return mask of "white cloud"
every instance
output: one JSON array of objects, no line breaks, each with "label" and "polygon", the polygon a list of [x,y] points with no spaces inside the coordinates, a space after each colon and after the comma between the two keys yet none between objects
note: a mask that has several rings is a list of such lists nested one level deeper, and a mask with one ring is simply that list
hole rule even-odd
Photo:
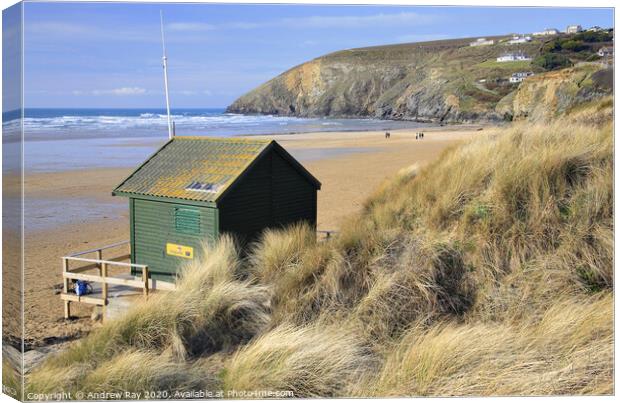
[{"label": "white cloud", "polygon": [[433,15],[426,15],[409,12],[403,12],[394,14],[379,14],[364,16],[313,16],[298,18],[286,18],[281,20],[282,24],[288,27],[309,28],[363,28],[371,26],[380,26],[384,27],[414,24],[429,24],[437,21],[438,17]]},{"label": "white cloud", "polygon": [[192,31],[196,32],[219,29],[234,29],[245,30],[274,27],[297,28],[365,28],[373,26],[382,27],[404,26],[413,24],[418,25],[427,25],[444,19],[439,15],[421,14],[410,12],[402,12],[398,13],[386,14],[382,13],[364,16],[345,15],[337,16],[313,16],[284,18],[268,21],[258,22],[236,21],[220,24],[211,24],[191,22],[177,22],[168,24],[167,28],[177,31]]},{"label": "white cloud", "polygon": [[[74,95],[93,95],[98,96],[105,95],[126,96],[130,96],[148,94],[164,94],[164,90],[149,90],[139,87],[120,87],[122,88],[110,89],[100,89],[88,91],[76,90],[70,92]],[[174,95],[188,96],[205,95],[213,95],[213,92],[209,90],[197,91],[199,90],[171,90],[170,93]]]},{"label": "white cloud", "polygon": [[235,29],[252,29],[264,27],[269,26],[273,23],[264,23],[242,22],[232,22],[230,23],[221,25],[220,27],[222,28]]},{"label": "white cloud", "polygon": [[46,22],[42,21],[26,24],[24,25],[26,34],[45,34],[43,35],[58,34],[69,35],[86,34],[91,32],[93,29],[85,25],[71,23],[52,21],[48,21]]},{"label": "white cloud", "polygon": [[146,89],[139,87],[123,87],[119,88],[105,90],[93,90],[91,93],[96,96],[104,95],[127,96],[141,95],[146,93]]},{"label": "white cloud", "polygon": [[190,32],[203,31],[207,31],[216,29],[215,25],[205,23],[189,22],[176,22],[174,23],[170,23],[166,25],[166,29],[173,31],[177,31],[184,32],[188,31]]},{"label": "white cloud", "polygon": [[49,20],[51,21],[40,21],[29,23],[24,25],[25,35],[28,41],[35,43],[42,41],[46,43],[56,40],[79,37],[82,40],[106,40],[104,41],[116,40],[146,42],[151,42],[162,41],[159,37],[159,28],[155,25],[147,27],[133,27],[129,28],[107,25],[100,26]]},{"label": "white cloud", "polygon": [[240,29],[242,30],[260,28],[274,25],[273,22],[264,23],[244,22],[230,22],[222,24],[211,24],[199,22],[184,22],[174,22],[166,24],[165,29],[170,31],[183,32],[201,32],[222,29]]},{"label": "white cloud", "polygon": [[196,95],[197,93],[196,91],[190,90],[180,90],[176,91],[172,91],[172,93],[187,96]]}]

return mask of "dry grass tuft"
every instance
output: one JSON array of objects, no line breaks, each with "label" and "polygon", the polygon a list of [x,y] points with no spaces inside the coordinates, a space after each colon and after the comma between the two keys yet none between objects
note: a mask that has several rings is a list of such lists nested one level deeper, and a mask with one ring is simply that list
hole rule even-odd
[{"label": "dry grass tuft", "polygon": [[305,326],[301,328],[288,325],[282,325],[261,336],[234,354],[226,368],[223,383],[225,390],[248,391],[256,390],[291,391],[295,397],[343,396],[349,383],[370,367],[371,361],[355,334],[328,327]]},{"label": "dry grass tuft", "polygon": [[447,315],[460,318],[473,304],[474,292],[469,276],[469,270],[463,260],[463,253],[457,245],[417,237],[404,239],[398,250],[398,258],[388,265],[383,263],[377,268],[368,292],[353,309],[350,316],[361,328],[367,341],[376,345],[388,345],[391,339],[397,338],[413,323],[430,323]]},{"label": "dry grass tuft", "polygon": [[80,383],[80,390],[98,390],[110,393],[120,392],[141,393],[148,391],[188,391],[205,389],[212,390],[217,387],[217,380],[213,375],[203,371],[198,371],[182,362],[175,361],[172,357],[143,351],[128,351],[105,362],[87,375]]},{"label": "dry grass tuft", "polygon": [[304,223],[295,224],[285,230],[279,229],[269,229],[265,231],[259,243],[254,245],[253,252],[250,256],[254,275],[264,283],[272,282],[280,276],[285,275],[287,271],[297,268],[303,258],[303,256],[308,249],[316,245],[316,235],[313,229]]},{"label": "dry grass tuft", "polygon": [[8,395],[15,399],[19,400],[23,400],[22,387],[22,379],[21,372],[20,368],[16,367],[12,361],[6,357],[3,352],[2,363],[2,377],[3,393]]},{"label": "dry grass tuft", "polygon": [[517,325],[476,323],[468,324],[447,323],[429,328],[413,327],[388,355],[380,373],[373,381],[359,385],[354,394],[361,396],[460,396],[517,395],[609,394],[613,392],[611,363],[613,359],[613,325],[610,319],[613,305],[611,295],[600,298],[589,298],[585,300],[568,300],[556,304],[544,313],[542,321]]}]

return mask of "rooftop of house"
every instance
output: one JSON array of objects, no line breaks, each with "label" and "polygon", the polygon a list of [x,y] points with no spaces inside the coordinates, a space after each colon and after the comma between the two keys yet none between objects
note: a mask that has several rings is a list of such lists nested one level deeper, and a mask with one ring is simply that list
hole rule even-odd
[{"label": "rooftop of house", "polygon": [[270,147],[276,147],[284,157],[311,181],[316,182],[320,189],[320,183],[283,149],[274,140],[263,140],[231,138],[185,137],[178,136],[167,142],[119,185],[113,190],[112,195],[162,197],[205,202],[216,202],[236,180],[240,178],[257,159]]}]

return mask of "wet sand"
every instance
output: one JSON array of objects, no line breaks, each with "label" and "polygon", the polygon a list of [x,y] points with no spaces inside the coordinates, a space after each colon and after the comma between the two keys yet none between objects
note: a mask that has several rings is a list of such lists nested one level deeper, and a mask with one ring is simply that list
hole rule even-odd
[{"label": "wet sand", "polygon": [[[104,168],[89,170],[26,174],[25,195],[31,202],[26,204],[26,214],[30,215],[26,230],[25,248],[26,338],[28,342],[37,345],[77,336],[91,328],[90,314],[92,306],[73,304],[72,313],[78,316],[78,320],[64,321],[62,303],[53,287],[61,284],[61,256],[69,253],[109,244],[129,238],[127,200],[111,196],[110,191],[131,172],[132,168]],[[415,140],[415,130],[392,130],[390,139],[384,139],[384,132],[355,132],[317,133],[271,136],[296,157],[323,183],[318,196],[318,229],[323,230],[337,230],[343,217],[359,210],[367,196],[382,182],[403,168],[415,163],[423,165],[436,158],[448,147],[480,133],[477,126],[456,126],[452,127],[424,128],[425,140]],[[56,203],[64,208],[47,210],[37,217],[37,201]],[[79,203],[69,203],[70,199],[79,200]],[[9,190],[6,196],[14,196]]]}]

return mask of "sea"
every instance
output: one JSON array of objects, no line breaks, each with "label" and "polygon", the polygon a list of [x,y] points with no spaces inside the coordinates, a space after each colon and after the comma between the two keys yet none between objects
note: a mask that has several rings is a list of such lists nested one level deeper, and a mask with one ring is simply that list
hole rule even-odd
[{"label": "sea", "polygon": [[[177,135],[231,136],[244,135],[286,134],[314,132],[339,131],[386,130],[402,128],[418,127],[423,124],[413,122],[373,119],[352,118],[348,119],[336,118],[302,118],[272,115],[249,115],[226,113],[224,108],[204,108],[200,109],[171,109],[172,119],[175,123]],[[108,138],[119,137],[130,138],[167,136],[167,122],[165,110],[141,108],[135,109],[106,109],[26,108],[23,125],[27,140],[47,140],[53,137],[58,139],[103,137]],[[14,112],[6,115],[7,124],[19,124]]]},{"label": "sea", "polygon": [[[65,108],[26,108],[23,121],[24,139],[24,168],[26,172],[50,172],[93,168],[134,166],[146,158],[167,139],[167,117],[164,109],[136,108],[132,109],[94,108],[73,109]],[[314,132],[366,131],[424,127],[425,124],[417,122],[354,118],[350,119],[336,118],[302,118],[272,115],[249,115],[226,113],[225,108],[210,108],[192,109],[171,109],[172,119],[175,123],[175,135],[208,136],[238,136],[292,134]],[[10,169],[19,165],[19,155],[20,125],[19,114],[14,111],[3,114],[3,145],[12,149],[5,152],[4,168]],[[305,156],[295,156],[301,159],[311,159],[312,150],[308,150]],[[357,151],[343,149],[334,152]]]}]

